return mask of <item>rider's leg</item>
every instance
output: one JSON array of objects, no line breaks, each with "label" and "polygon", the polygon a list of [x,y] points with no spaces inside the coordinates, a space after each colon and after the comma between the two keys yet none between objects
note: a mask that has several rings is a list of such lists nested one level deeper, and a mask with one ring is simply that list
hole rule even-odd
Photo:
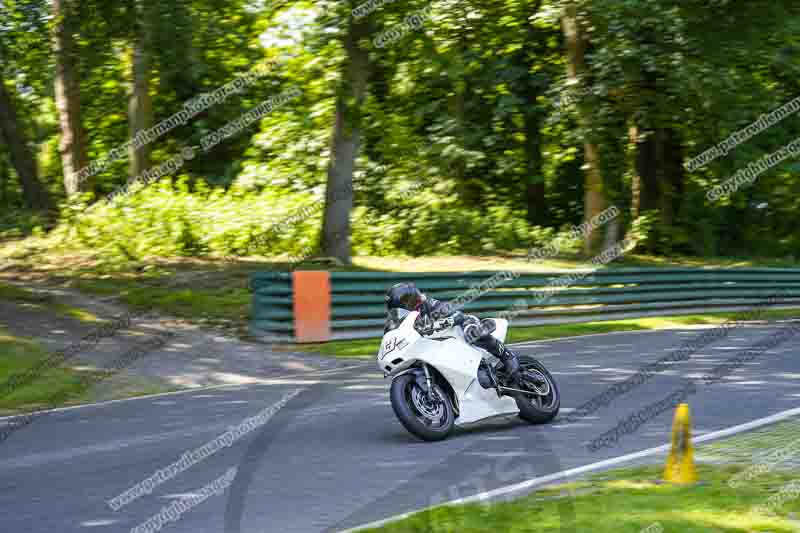
[{"label": "rider's leg", "polygon": [[507,373],[514,381],[518,376],[520,369],[518,357],[501,342],[490,334],[485,334],[474,341],[475,345],[486,350],[493,355],[499,358],[503,363]]}]

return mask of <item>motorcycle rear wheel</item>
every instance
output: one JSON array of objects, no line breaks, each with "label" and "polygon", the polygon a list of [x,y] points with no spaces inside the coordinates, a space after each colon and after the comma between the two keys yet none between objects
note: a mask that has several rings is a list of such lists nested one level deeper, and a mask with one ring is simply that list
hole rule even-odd
[{"label": "motorcycle rear wheel", "polygon": [[391,385],[390,396],[392,407],[398,419],[407,430],[414,435],[426,441],[438,441],[447,438],[453,430],[455,417],[452,401],[442,388],[436,384],[432,384],[433,400],[429,399],[412,374],[406,374],[395,378]]},{"label": "motorcycle rear wheel", "polygon": [[541,363],[533,357],[525,356],[519,356],[520,368],[520,383],[518,389],[543,392],[539,394],[510,393],[510,396],[514,398],[520,411],[519,416],[530,423],[537,424],[547,423],[556,417],[560,409],[560,394],[554,378]]}]

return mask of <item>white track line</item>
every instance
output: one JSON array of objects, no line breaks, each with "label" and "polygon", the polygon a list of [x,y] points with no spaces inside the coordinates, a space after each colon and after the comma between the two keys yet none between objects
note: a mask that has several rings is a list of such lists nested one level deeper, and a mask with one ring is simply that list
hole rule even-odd
[{"label": "white track line", "polygon": [[[349,533],[371,528],[376,528],[384,525],[442,505],[456,505],[480,502],[523,491],[542,485],[614,466],[645,457],[656,455],[669,451],[671,444],[666,444],[660,446],[582,466],[570,469],[484,492],[401,514],[343,531],[342,533]],[[763,418],[739,425],[706,434],[692,440],[696,444],[737,434],[781,421],[785,419],[800,415],[800,408],[794,408]]]},{"label": "white track line", "polygon": [[[54,408],[21,413],[14,415],[4,416],[0,417],[0,422],[22,416],[37,414],[61,412],[93,407],[97,407],[112,404],[157,398],[167,396],[172,396],[182,394],[195,393],[225,388],[255,386],[265,384],[257,382],[249,382],[240,384],[225,384],[185,389],[167,392],[105,401],[65,407]],[[305,373],[263,378],[257,378],[265,381],[280,380],[295,378],[315,377],[324,374],[328,374],[365,366],[368,363],[361,363],[361,364],[338,368],[316,371],[312,371]]]}]

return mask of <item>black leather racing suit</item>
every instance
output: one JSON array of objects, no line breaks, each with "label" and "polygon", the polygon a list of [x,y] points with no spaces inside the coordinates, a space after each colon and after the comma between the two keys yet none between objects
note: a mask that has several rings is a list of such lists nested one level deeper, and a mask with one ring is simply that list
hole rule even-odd
[{"label": "black leather racing suit", "polygon": [[467,341],[480,348],[484,349],[502,361],[509,373],[513,376],[517,373],[519,366],[518,358],[514,353],[507,349],[503,343],[490,334],[494,329],[493,325],[487,324],[488,320],[483,322],[471,315],[466,315],[447,302],[440,301],[426,295],[423,300],[418,306],[417,310],[420,314],[415,325],[418,330],[424,331],[428,334],[434,330],[438,322],[448,319],[452,319],[454,325],[461,325],[464,329],[465,337]]}]

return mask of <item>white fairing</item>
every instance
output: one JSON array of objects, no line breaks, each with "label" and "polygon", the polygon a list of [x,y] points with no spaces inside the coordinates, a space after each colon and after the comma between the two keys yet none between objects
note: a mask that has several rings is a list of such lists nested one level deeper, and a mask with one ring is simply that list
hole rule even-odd
[{"label": "white fairing", "polygon": [[[456,394],[457,409],[461,412],[454,422],[458,425],[463,425],[489,417],[515,413],[519,411],[515,401],[507,396],[499,397],[494,389],[485,389],[477,382],[477,369],[486,352],[469,344],[465,341],[460,325],[438,331],[429,337],[422,337],[414,328],[414,321],[419,313],[413,312],[406,317],[398,328],[385,334],[378,354],[378,365],[385,374],[392,376],[396,376],[417,362],[423,362],[435,368],[449,382]],[[509,324],[506,320],[496,319],[496,329],[491,335],[504,342]]]},{"label": "white fairing", "polygon": [[496,325],[496,329],[492,334],[492,336],[504,343],[506,338],[508,327],[508,321],[504,319],[493,319]]}]

